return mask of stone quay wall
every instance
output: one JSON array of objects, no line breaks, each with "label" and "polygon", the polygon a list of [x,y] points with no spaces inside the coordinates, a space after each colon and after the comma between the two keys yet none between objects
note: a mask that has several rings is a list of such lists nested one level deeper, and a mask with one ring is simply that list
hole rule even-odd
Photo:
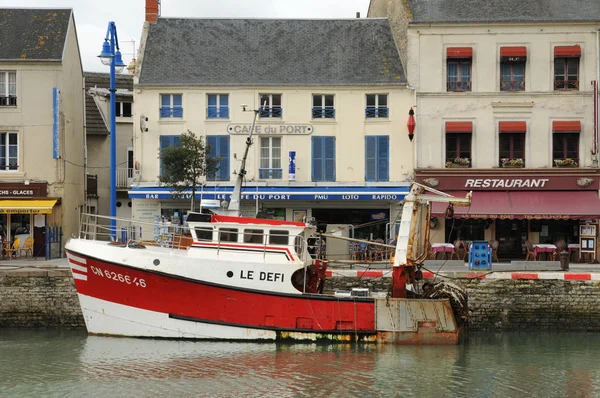
[{"label": "stone quay wall", "polygon": [[[569,280],[573,274],[556,272],[549,280],[550,274],[543,275],[538,279],[531,279],[531,274],[503,277],[483,278],[472,275],[462,276],[457,273],[447,273],[453,279],[444,279],[467,289],[470,313],[470,330],[589,331],[600,332],[600,274],[578,275],[580,280]],[[0,271],[0,327],[58,327],[81,328],[85,327],[71,273],[68,269],[22,270]],[[359,276],[355,271],[353,276],[345,276],[341,273],[335,273],[326,281],[325,291],[349,290],[353,287],[362,287],[381,294],[388,292],[391,280],[388,273],[383,276]],[[421,281],[438,281],[429,277]]]},{"label": "stone quay wall", "polygon": [[13,270],[0,272],[0,327],[5,328],[11,327],[20,328],[65,327],[72,328],[85,328],[84,322],[70,269],[36,269],[34,270]]}]

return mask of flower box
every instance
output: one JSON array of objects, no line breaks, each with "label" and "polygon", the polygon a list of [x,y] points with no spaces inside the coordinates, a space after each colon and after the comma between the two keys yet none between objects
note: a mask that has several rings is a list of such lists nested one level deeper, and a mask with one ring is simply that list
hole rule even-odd
[{"label": "flower box", "polygon": [[468,158],[454,158],[454,159],[446,161],[445,166],[447,168],[469,168],[470,166],[470,159]]},{"label": "flower box", "polygon": [[501,168],[524,168],[524,165],[516,165],[505,164],[501,166],[503,167]]},{"label": "flower box", "polygon": [[506,168],[521,168],[525,167],[523,159],[519,158],[511,158],[513,159],[507,158],[502,158],[501,157],[500,162],[501,167]]},{"label": "flower box", "polygon": [[471,166],[468,164],[463,164],[451,163],[451,164],[446,167],[449,168],[468,168]]},{"label": "flower box", "polygon": [[561,168],[575,168],[579,167],[579,166],[576,160],[569,158],[565,158],[567,159],[557,159],[553,160],[554,167]]}]

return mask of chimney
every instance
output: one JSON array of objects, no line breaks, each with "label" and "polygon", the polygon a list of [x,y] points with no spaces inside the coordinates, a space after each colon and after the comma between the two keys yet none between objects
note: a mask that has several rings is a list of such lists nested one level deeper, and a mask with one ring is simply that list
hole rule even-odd
[{"label": "chimney", "polygon": [[146,14],[145,21],[148,22],[156,22],[157,19],[160,15],[160,0],[146,0],[146,4],[145,13]]},{"label": "chimney", "polygon": [[356,18],[360,18],[360,12],[356,12]]}]

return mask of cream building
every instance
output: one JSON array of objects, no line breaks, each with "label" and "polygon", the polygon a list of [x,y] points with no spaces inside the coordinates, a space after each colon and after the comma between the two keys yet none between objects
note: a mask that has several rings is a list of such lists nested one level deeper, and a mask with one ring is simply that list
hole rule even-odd
[{"label": "cream building", "polygon": [[435,242],[453,242],[457,240],[494,240],[499,242],[498,255],[507,259],[525,257],[528,251],[526,243],[553,243],[561,241],[579,245],[579,225],[594,222],[600,216],[597,135],[594,86],[590,82],[600,79],[600,2],[589,0],[578,2],[577,7],[567,0],[489,2],[481,0],[456,0],[447,8],[447,2],[422,0],[371,0],[369,16],[389,18],[409,84],[417,90],[416,179],[443,190],[460,192],[470,190],[475,191],[471,208],[456,210],[456,219],[444,219],[443,209],[434,208],[437,228],[433,238]]},{"label": "cream building", "polygon": [[[407,191],[413,175],[413,147],[408,139],[406,124],[414,93],[407,89],[404,74],[386,19],[321,20],[201,19],[159,18],[154,22],[152,16],[144,28],[134,88],[134,158],[139,165],[131,193],[134,217],[150,219],[161,215],[178,220],[189,208],[189,200],[175,199],[166,187],[160,187],[157,182],[160,171],[159,148],[177,144],[179,134],[188,130],[205,137],[216,155],[222,158],[216,178],[210,178],[197,196],[208,207],[217,205],[231,194],[254,115],[253,110],[260,110],[248,159],[242,206],[244,214],[254,216],[259,212],[289,220],[311,217],[329,224],[344,224],[345,233],[383,238],[391,236],[385,225],[399,218],[399,202]],[[353,231],[349,224],[368,224]]]},{"label": "cream building", "polygon": [[[3,241],[11,241],[19,238],[22,246],[28,236],[34,236],[33,254],[44,257],[44,227],[54,225],[63,227],[63,243],[77,230],[78,215],[85,203],[84,193],[85,173],[84,169],[83,86],[83,75],[72,9],[5,9],[0,9],[0,106],[0,224]],[[54,244],[53,251],[57,254],[59,244]]]}]

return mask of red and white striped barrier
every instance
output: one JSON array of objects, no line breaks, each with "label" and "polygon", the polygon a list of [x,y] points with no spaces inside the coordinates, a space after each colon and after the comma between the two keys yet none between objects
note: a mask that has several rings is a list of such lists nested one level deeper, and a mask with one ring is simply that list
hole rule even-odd
[{"label": "red and white striped barrier", "polygon": [[[443,277],[447,277],[467,279],[512,279],[517,280],[521,279],[532,280],[558,280],[581,281],[600,281],[600,273],[551,272],[498,272],[491,271],[487,272],[440,272],[439,275]],[[391,278],[392,274],[392,270],[344,270],[330,269],[326,271],[326,277],[379,278]],[[423,277],[427,279],[431,279],[436,277],[435,273],[428,271],[423,271]]]}]

